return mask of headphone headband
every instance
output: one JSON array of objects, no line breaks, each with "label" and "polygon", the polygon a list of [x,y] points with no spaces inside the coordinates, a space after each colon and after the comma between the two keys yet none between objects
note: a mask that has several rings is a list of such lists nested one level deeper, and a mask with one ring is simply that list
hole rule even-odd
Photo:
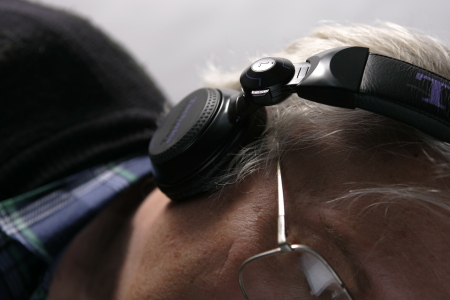
[{"label": "headphone headband", "polygon": [[[241,74],[241,84],[247,100],[260,105],[272,105],[281,102],[293,93],[297,93],[301,97],[312,101],[334,106],[349,108],[359,108],[380,114],[401,121],[419,129],[445,142],[450,142],[450,81],[434,73],[408,63],[381,55],[370,53],[368,48],[360,47],[341,47],[322,52],[309,58],[306,63],[292,64],[295,68],[295,74],[288,80],[281,78],[279,74],[274,72],[275,67],[257,73],[252,69],[253,65],[272,59],[280,66],[288,65],[285,58],[266,58],[259,60]],[[285,66],[282,70],[286,74],[293,74]],[[281,79],[276,82],[276,77]]]}]

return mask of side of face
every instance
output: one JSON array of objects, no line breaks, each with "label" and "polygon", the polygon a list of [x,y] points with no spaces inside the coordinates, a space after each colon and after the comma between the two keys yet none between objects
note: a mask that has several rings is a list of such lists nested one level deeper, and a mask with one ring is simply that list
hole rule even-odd
[{"label": "side of face", "polygon": [[[437,179],[428,164],[425,155],[413,147],[403,150],[401,155],[383,151],[345,151],[339,143],[333,142],[288,150],[283,154],[281,162],[286,206],[287,240],[294,244],[303,244],[313,248],[324,256],[334,268],[356,299],[445,299],[450,297],[446,284],[450,278],[450,264],[446,254],[450,251],[448,213],[441,211],[440,219],[425,206],[404,194],[389,197],[376,191],[390,187],[402,188],[419,184],[427,189],[449,189],[446,179]],[[240,299],[237,276],[240,265],[248,258],[258,253],[276,248],[277,210],[277,193],[274,163],[269,163],[266,168],[223,190],[212,196],[204,196],[181,203],[172,203],[158,191],[149,196],[135,216],[135,233],[142,238],[130,246],[140,248],[140,257],[128,274],[130,284],[123,291],[123,299]],[[150,210],[155,217],[150,221],[147,217]]]},{"label": "side of face", "polygon": [[[145,238],[139,246],[143,248],[142,257],[134,274],[133,283],[129,288],[125,299],[239,299],[241,295],[237,282],[237,271],[244,257],[251,253],[256,253],[262,249],[268,249],[276,247],[276,228],[273,222],[276,218],[276,202],[272,201],[276,195],[275,185],[267,179],[257,183],[259,175],[243,183],[226,189],[218,196],[202,197],[184,202],[173,204],[158,190],[147,199],[148,206],[136,215],[136,230],[145,232]],[[154,202],[164,201],[168,203],[161,211],[146,229],[140,217],[145,218],[146,210],[151,210]],[[254,184],[265,186],[265,189],[254,189]]]}]

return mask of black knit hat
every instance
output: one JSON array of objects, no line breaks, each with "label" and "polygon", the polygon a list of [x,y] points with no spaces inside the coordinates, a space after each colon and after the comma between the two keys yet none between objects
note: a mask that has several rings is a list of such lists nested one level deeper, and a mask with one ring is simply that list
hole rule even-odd
[{"label": "black knit hat", "polygon": [[124,50],[84,20],[69,13],[50,9],[19,0],[1,0],[0,5],[0,200],[19,194],[88,167],[132,154],[146,153],[148,143],[164,105],[164,97],[151,80]]}]

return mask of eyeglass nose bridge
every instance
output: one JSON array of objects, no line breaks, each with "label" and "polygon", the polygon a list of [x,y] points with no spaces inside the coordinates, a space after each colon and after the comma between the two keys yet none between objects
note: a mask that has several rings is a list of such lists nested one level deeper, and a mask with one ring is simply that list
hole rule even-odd
[{"label": "eyeglass nose bridge", "polygon": [[280,249],[280,252],[285,253],[283,252],[288,252],[295,251],[291,248],[291,244],[287,242],[283,242],[285,243],[282,243],[278,245]]}]

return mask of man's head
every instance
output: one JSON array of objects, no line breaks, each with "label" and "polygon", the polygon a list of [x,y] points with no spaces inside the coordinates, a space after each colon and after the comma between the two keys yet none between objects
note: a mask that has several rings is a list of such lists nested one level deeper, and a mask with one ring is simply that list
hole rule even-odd
[{"label": "man's head", "polygon": [[[117,299],[236,299],[241,298],[237,279],[239,266],[250,256],[277,247],[277,203],[276,162],[280,157],[286,207],[287,242],[309,246],[316,250],[331,264],[355,299],[447,299],[450,293],[446,283],[450,280],[450,265],[447,256],[450,246],[450,146],[403,124],[362,110],[349,110],[317,104],[294,97],[268,110],[268,125],[264,139],[238,153],[238,162],[231,171],[220,179],[224,187],[213,194],[201,195],[184,202],[172,203],[159,190],[149,195],[132,216],[126,229],[117,234],[128,247],[121,248],[122,263],[119,268]],[[318,52],[340,46],[365,46],[374,52],[415,64],[450,79],[449,49],[433,39],[387,23],[381,27],[333,25],[321,28],[308,37],[297,41],[276,56],[286,57],[293,61],[301,61]],[[239,76],[235,74],[232,81],[230,76],[212,75],[208,86],[237,89]],[[106,273],[107,267],[100,265],[96,277]]]}]

